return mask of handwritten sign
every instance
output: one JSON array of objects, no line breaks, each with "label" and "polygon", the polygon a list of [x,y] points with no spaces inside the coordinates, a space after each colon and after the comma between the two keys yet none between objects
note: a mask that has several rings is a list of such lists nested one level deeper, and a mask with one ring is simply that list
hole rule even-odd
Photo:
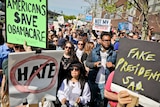
[{"label": "handwritten sign", "polygon": [[25,40],[26,42],[27,40],[27,44],[31,46],[46,48],[46,44],[47,28],[47,1],[45,0],[6,0],[6,28],[7,42],[12,43],[19,44],[23,44]]},{"label": "handwritten sign", "polygon": [[127,89],[137,93],[157,102],[159,102],[160,100],[159,94],[160,92],[160,65],[159,67],[160,60],[159,55],[160,51],[159,46],[160,48],[160,44],[155,42],[151,42],[138,40],[128,39],[125,38],[120,40],[120,46],[118,52],[116,67],[115,74],[113,81],[113,83],[126,88]]},{"label": "handwritten sign", "polygon": [[94,18],[93,21],[93,28],[91,29],[96,30],[103,31],[110,32],[111,24],[110,26],[111,20],[112,19],[104,19],[98,18]]},{"label": "handwritten sign", "polygon": [[9,80],[9,87],[10,101],[11,107],[14,106],[14,107],[21,104],[23,100],[23,99],[27,99],[29,104],[34,104],[41,100],[42,97],[45,97],[50,100],[55,100],[57,86],[57,82],[58,72],[60,60],[63,54],[63,51],[42,51],[42,53],[40,54],[35,54],[35,52],[19,53],[13,53],[9,55]]}]

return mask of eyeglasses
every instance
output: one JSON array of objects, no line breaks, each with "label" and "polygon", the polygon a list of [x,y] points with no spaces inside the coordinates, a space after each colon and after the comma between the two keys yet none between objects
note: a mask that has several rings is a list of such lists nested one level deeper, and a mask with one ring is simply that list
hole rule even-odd
[{"label": "eyeglasses", "polygon": [[72,67],[70,69],[71,71],[76,70],[74,71],[79,71],[81,69]]},{"label": "eyeglasses", "polygon": [[77,44],[79,45],[83,45],[85,44],[79,43]]},{"label": "eyeglasses", "polygon": [[104,42],[110,42],[112,40],[101,40]]},{"label": "eyeglasses", "polygon": [[57,42],[59,40],[53,40],[53,42]]},{"label": "eyeglasses", "polygon": [[65,46],[66,49],[72,49],[72,47]]}]

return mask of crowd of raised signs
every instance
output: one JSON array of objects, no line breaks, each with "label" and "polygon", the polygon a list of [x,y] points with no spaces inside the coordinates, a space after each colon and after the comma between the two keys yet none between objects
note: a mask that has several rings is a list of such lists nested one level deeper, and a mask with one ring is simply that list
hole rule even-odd
[{"label": "crowd of raised signs", "polygon": [[[92,25],[88,24],[80,26],[76,26],[68,23],[64,25],[60,25],[56,30],[54,25],[48,26],[47,47],[43,50],[64,50],[64,54],[62,57],[60,64],[58,79],[57,97],[59,101],[63,106],[67,106],[71,107],[76,106],[78,107],[77,103],[83,103],[79,106],[83,106],[86,104],[91,107],[108,107],[106,106],[113,107],[119,106],[120,107],[123,102],[118,96],[117,94],[113,93],[108,85],[107,79],[109,78],[112,71],[114,71],[116,62],[116,58],[119,46],[119,39],[123,38],[136,39],[140,39],[141,35],[137,32],[128,31],[124,30],[119,31],[112,27],[110,32],[107,32],[92,30]],[[6,84],[7,78],[8,54],[12,52],[17,52],[32,51],[37,49],[37,47],[27,46],[27,44],[19,45],[5,42],[4,34],[3,36],[1,29],[0,35],[0,69],[1,93],[2,103],[5,94],[8,90]],[[67,84],[65,79],[68,78],[68,73],[74,71],[80,71],[83,76],[87,82],[83,88],[85,89],[83,91],[82,87],[76,87],[76,82],[80,82],[79,80],[76,81],[76,78],[71,74],[71,77],[67,80],[73,83],[68,85],[73,85],[73,88],[69,95],[70,96],[72,95],[75,87],[81,90],[80,92],[76,92],[77,98],[75,101],[76,102],[70,101],[74,99],[69,97],[64,98],[63,94],[65,94],[66,90],[71,89],[69,88],[63,89]],[[152,36],[153,27],[148,32],[148,41],[154,41],[159,42],[159,40],[155,40]],[[125,93],[125,96],[128,96],[128,93],[121,92],[121,94]],[[2,30],[3,24],[1,22],[0,27]],[[121,104],[117,104],[119,98]],[[9,104],[5,102],[6,106],[9,106]],[[56,106],[62,106],[57,103]],[[129,99],[128,103],[132,102]],[[71,96],[75,98],[75,95]],[[90,104],[87,103],[90,102]]]}]

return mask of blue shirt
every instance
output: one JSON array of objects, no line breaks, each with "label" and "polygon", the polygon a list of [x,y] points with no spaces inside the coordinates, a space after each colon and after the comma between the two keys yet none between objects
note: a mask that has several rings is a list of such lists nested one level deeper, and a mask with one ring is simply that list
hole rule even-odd
[{"label": "blue shirt", "polygon": [[13,52],[13,50],[9,48],[8,47],[6,44],[4,44],[0,46],[0,70],[2,68],[2,64],[3,60],[8,58],[8,54],[12,52]]}]

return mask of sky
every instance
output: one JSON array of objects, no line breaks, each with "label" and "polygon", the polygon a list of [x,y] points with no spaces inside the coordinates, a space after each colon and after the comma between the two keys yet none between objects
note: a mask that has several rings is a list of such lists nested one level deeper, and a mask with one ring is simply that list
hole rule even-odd
[{"label": "sky", "polygon": [[89,6],[89,4],[83,0],[48,0],[48,9],[52,11],[54,11],[58,13],[61,13],[62,10],[64,14],[69,15],[73,15],[77,16],[79,14],[84,14],[86,10]]}]

